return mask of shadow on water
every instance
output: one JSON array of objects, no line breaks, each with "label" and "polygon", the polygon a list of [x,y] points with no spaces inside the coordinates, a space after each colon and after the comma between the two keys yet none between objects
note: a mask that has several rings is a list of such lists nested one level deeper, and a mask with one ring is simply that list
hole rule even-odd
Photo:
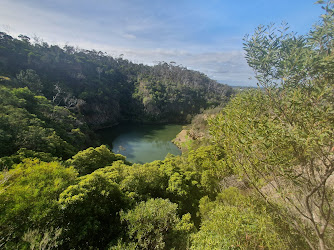
[{"label": "shadow on water", "polygon": [[108,145],[112,148],[114,153],[119,153],[126,156],[128,160],[137,163],[141,163],[150,162],[156,160],[163,160],[168,153],[180,156],[181,152],[171,141],[182,129],[182,125],[153,125],[141,124],[125,123],[114,127],[103,129],[96,132],[100,135],[103,143]]}]

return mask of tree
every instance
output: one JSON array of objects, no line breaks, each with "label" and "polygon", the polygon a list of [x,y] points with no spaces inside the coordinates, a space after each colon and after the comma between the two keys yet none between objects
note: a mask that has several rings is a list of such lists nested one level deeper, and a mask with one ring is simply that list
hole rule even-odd
[{"label": "tree", "polygon": [[223,113],[211,122],[211,129],[217,143],[221,145],[226,150],[228,161],[241,175],[245,176],[259,193],[303,236],[311,249],[324,249],[333,247],[332,237],[334,232],[333,215],[333,186],[332,181],[334,170],[333,135],[334,131],[333,82],[333,39],[334,21],[333,12],[334,2],[329,0],[324,7],[326,14],[322,16],[322,22],[312,30],[308,36],[304,37],[287,32],[287,27],[276,30],[273,26],[265,27],[261,26],[255,32],[253,36],[245,40],[246,59],[251,67],[255,70],[257,79],[264,90],[247,93],[238,96],[225,108]]},{"label": "tree", "polygon": [[113,161],[123,160],[121,161],[126,162],[125,157],[119,154],[115,154],[110,151],[105,145],[101,145],[100,147],[96,147],[96,148],[91,147],[85,150],[79,152],[70,159],[66,163],[73,166],[79,171],[80,175],[83,175],[91,173],[97,169],[112,165]]},{"label": "tree", "polygon": [[78,183],[70,186],[60,194],[58,203],[62,213],[62,226],[64,230],[62,236],[64,240],[63,247],[67,249],[78,248],[105,248],[109,242],[118,238],[121,234],[123,230],[120,221],[119,213],[121,209],[125,210],[130,206],[130,201],[120,189],[118,185],[110,180],[107,175],[100,172],[95,172],[81,177]]},{"label": "tree", "polygon": [[24,70],[26,71],[21,70],[19,74],[16,75],[17,80],[21,86],[22,87],[28,87],[32,92],[37,93],[41,93],[43,88],[43,85],[39,77],[34,70],[30,69]]},{"label": "tree", "polygon": [[137,205],[134,209],[122,214],[122,220],[126,222],[128,229],[129,238],[137,243],[140,248],[147,249],[169,249],[173,248],[180,249],[184,249],[187,245],[189,233],[190,233],[194,230],[194,226],[190,221],[190,214],[186,214],[180,220],[177,214],[177,204],[171,203],[169,200],[159,199],[150,199]]}]

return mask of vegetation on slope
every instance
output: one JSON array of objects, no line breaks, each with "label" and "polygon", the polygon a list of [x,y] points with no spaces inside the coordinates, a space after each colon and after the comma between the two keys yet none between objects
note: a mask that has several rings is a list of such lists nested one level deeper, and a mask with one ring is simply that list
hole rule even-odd
[{"label": "vegetation on slope", "polygon": [[27,87],[35,93],[42,94],[56,105],[64,106],[84,115],[84,120],[90,125],[97,127],[110,126],[124,120],[154,122],[190,122],[192,116],[207,108],[218,105],[226,101],[232,92],[232,88],[212,80],[200,72],[189,70],[181,66],[177,66],[173,63],[162,62],[152,67],[141,64],[136,64],[121,58],[114,58],[101,52],[78,49],[71,46],[60,47],[56,45],[49,45],[36,38],[34,42],[30,42],[30,38],[22,35],[17,39],[0,32],[0,75],[12,79],[8,84],[13,87]]},{"label": "vegetation on slope", "polygon": [[67,158],[74,154],[79,150],[84,148],[87,144],[91,143],[89,130],[87,126],[80,118],[64,107],[54,105],[42,95],[37,95],[27,88],[11,88],[0,85],[0,110],[1,114],[0,121],[0,156],[7,156],[13,154],[20,149],[23,148],[30,150],[49,153],[54,156]]}]

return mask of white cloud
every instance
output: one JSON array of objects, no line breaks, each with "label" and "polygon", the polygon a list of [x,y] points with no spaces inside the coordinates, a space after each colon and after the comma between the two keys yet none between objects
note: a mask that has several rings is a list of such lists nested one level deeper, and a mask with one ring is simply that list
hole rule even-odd
[{"label": "white cloud", "polygon": [[[252,76],[252,72],[247,65],[242,50],[227,50],[221,53],[217,44],[205,45],[196,42],[182,41],[183,33],[190,32],[182,30],[182,26],[177,26],[168,20],[157,20],[150,16],[144,17],[138,14],[133,20],[130,14],[124,17],[119,13],[112,13],[108,19],[99,18],[88,18],[70,15],[60,11],[33,7],[24,2],[20,3],[12,0],[2,0],[2,7],[0,11],[0,27],[4,27],[4,31],[16,36],[22,33],[31,37],[36,36],[40,37],[48,43],[61,45],[68,44],[87,49],[94,49],[104,51],[116,57],[123,53],[125,58],[137,63],[153,64],[160,61],[175,62],[188,68],[201,71],[214,79],[228,84],[241,85],[255,85],[247,79]],[[221,47],[229,48],[234,46],[235,42],[238,38],[233,37],[225,41]],[[132,6],[131,14],[136,15],[136,8]]]},{"label": "white cloud", "polygon": [[112,55],[116,56],[120,54],[124,54],[124,57],[136,63],[143,63],[151,65],[163,61],[168,63],[172,61],[179,65],[182,65],[190,69],[198,70],[206,74],[210,77],[220,82],[232,85],[249,85],[256,86],[256,81],[255,83],[253,72],[247,64],[244,55],[243,51],[230,51],[222,52],[200,53],[194,53],[181,50],[168,50],[164,49],[146,50],[137,50],[122,48],[111,48],[105,47],[105,50]]},{"label": "white cloud", "polygon": [[132,34],[126,33],[127,34],[123,34],[122,36],[127,39],[136,39],[136,36]]}]

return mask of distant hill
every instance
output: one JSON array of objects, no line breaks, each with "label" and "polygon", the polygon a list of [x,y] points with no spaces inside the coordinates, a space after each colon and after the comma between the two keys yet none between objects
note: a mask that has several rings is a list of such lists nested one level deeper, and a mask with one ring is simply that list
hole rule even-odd
[{"label": "distant hill", "polygon": [[50,45],[44,42],[32,43],[29,37],[20,35],[18,39],[12,37],[5,33],[0,32],[0,75],[11,78],[10,87],[22,87],[27,86],[31,90],[43,95],[57,105],[67,107],[73,111],[82,114],[86,122],[94,128],[110,126],[125,120],[148,122],[189,122],[193,116],[202,110],[224,104],[233,92],[232,88],[210,79],[204,74],[170,63],[162,62],[154,66],[133,63],[125,59],[112,57],[100,51],[79,49],[67,45],[62,48],[56,45]]}]

